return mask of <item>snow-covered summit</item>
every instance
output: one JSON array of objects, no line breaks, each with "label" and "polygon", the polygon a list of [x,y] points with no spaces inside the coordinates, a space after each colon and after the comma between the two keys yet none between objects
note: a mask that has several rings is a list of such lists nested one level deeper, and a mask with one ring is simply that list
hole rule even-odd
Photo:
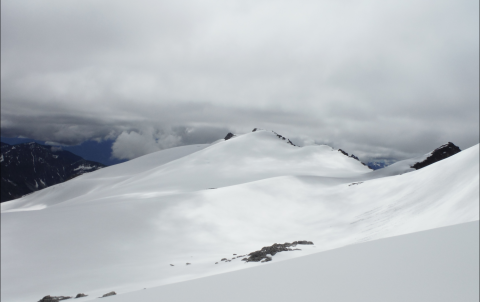
[{"label": "snow-covered summit", "polygon": [[[354,177],[371,171],[358,161],[345,156],[328,146],[308,146],[299,148],[287,143],[275,133],[270,131],[257,131],[237,136],[236,138],[210,145],[185,146],[156,152],[129,162],[100,170],[78,178],[71,182],[45,189],[41,193],[27,196],[7,205],[2,205],[2,211],[7,210],[33,208],[39,209],[38,205],[46,206],[69,201],[81,202],[123,194],[137,194],[139,198],[152,195],[157,196],[225,187],[279,176],[298,175],[333,177]],[[132,172],[132,166],[146,167],[146,169],[135,168]]]}]

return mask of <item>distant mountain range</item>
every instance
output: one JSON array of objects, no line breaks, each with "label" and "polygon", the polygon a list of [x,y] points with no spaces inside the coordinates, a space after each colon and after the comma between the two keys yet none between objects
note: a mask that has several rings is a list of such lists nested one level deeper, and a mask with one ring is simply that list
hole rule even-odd
[{"label": "distant mountain range", "polygon": [[83,174],[87,172],[91,172],[106,167],[102,163],[86,160],[68,151],[58,150],[54,147],[41,145],[33,142],[15,145],[10,145],[1,141],[1,153],[0,157],[1,171],[1,202],[12,200],[42,189],[68,180]]},{"label": "distant mountain range", "polygon": [[105,166],[109,166],[121,163],[128,161],[125,159],[119,159],[112,156],[112,147],[115,141],[113,140],[104,140],[100,141],[90,140],[84,142],[78,145],[63,145],[52,142],[32,139],[28,138],[18,138],[0,137],[0,141],[7,144],[11,145],[15,145],[34,142],[46,146],[55,146],[56,148],[68,151],[83,158],[87,160],[98,162],[104,164]]},{"label": "distant mountain range", "polygon": [[367,164],[368,167],[374,170],[376,170],[384,168],[396,162],[396,160],[382,159],[379,160],[369,161]]}]

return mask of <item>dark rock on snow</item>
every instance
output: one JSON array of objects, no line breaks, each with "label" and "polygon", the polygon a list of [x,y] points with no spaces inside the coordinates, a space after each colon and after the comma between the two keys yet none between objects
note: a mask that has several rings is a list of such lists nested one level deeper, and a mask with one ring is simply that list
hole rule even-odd
[{"label": "dark rock on snow", "polygon": [[297,146],[294,144],[288,139],[277,133],[273,131],[272,131],[277,137],[283,140],[286,140],[287,143],[293,146]]},{"label": "dark rock on snow", "polygon": [[341,149],[338,149],[339,153],[340,152],[346,156],[350,157],[358,161],[363,164],[363,165],[369,167],[367,168],[373,169],[364,163],[360,161],[360,159],[353,154],[349,155],[348,153]]},{"label": "dark rock on snow", "polygon": [[[242,261],[251,262],[267,262],[272,260],[271,256],[274,256],[276,253],[284,251],[293,251],[292,247],[296,247],[298,245],[313,245],[313,242],[304,240],[302,241],[295,241],[291,243],[278,244],[276,243],[271,246],[264,247],[260,250],[250,253],[248,258],[241,259]],[[270,257],[266,255],[271,255]]]},{"label": "dark rock on snow", "polygon": [[[351,154],[350,157],[357,160],[358,161],[360,161],[358,157],[357,157],[353,154]],[[364,163],[364,165],[365,165],[365,164]]]},{"label": "dark rock on snow", "polygon": [[102,296],[102,297],[106,297],[116,295],[116,292],[114,291],[107,293]]},{"label": "dark rock on snow", "polygon": [[88,296],[88,295],[82,293],[78,293],[80,294],[77,294],[75,298],[80,298]]},{"label": "dark rock on snow", "polygon": [[71,299],[73,297],[67,296],[52,296],[48,295],[46,296],[37,302],[55,302],[63,300]]},{"label": "dark rock on snow", "polygon": [[450,142],[446,144],[441,146],[433,151],[430,156],[425,159],[424,161],[415,163],[412,167],[418,170],[439,161],[447,158],[457,153],[461,152],[461,149],[457,146]]},{"label": "dark rock on snow", "polygon": [[233,137],[234,137],[234,134],[230,133],[228,133],[224,139],[227,140],[228,140]]}]

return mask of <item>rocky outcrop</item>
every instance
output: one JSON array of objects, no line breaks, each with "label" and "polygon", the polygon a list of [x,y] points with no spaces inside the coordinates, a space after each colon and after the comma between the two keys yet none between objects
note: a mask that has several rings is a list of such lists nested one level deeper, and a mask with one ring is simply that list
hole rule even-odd
[{"label": "rocky outcrop", "polygon": [[358,157],[357,157],[353,154],[351,154],[350,157],[358,161],[360,161]]},{"label": "rocky outcrop", "polygon": [[339,149],[337,150],[346,156],[350,157],[358,161],[364,165],[365,166],[369,167],[371,169],[373,169],[364,163],[360,161],[360,159],[353,154],[349,155],[348,153],[341,149]]},{"label": "rocky outcrop", "polygon": [[107,293],[102,296],[102,298],[105,297],[116,295],[116,292],[114,291]]},{"label": "rocky outcrop", "polygon": [[309,241],[301,240],[303,241],[295,241],[292,243],[287,242],[283,244],[278,244],[276,243],[270,246],[263,247],[262,249],[248,254],[249,257],[242,259],[242,261],[251,262],[267,262],[272,260],[272,256],[280,252],[287,251],[300,250],[298,249],[292,249],[298,245],[313,245],[313,242]]},{"label": "rocky outcrop", "polygon": [[230,133],[228,133],[224,139],[227,140],[228,140],[235,136],[234,134]]},{"label": "rocky outcrop", "polygon": [[88,295],[82,293],[78,293],[80,294],[77,294],[75,298],[80,298],[88,296]]},{"label": "rocky outcrop", "polygon": [[431,152],[431,155],[421,162],[418,162],[411,166],[411,168],[420,169],[439,161],[447,158],[451,156],[460,152],[461,152],[461,149],[457,146],[450,142],[446,143],[448,144],[443,145]]},{"label": "rocky outcrop", "polygon": [[[273,133],[280,139],[293,146],[297,146],[287,138],[282,136],[282,135],[279,134],[274,131],[270,131]],[[261,130],[263,129],[255,128],[251,131],[254,132],[256,132],[257,130]]]},{"label": "rocky outcrop", "polygon": [[55,302],[63,300],[71,299],[73,297],[67,296],[52,296],[48,295],[46,296],[37,302]]},{"label": "rocky outcrop", "polygon": [[286,138],[281,135],[277,134],[277,133],[272,131],[277,137],[285,141],[289,144],[293,146],[297,146],[296,145],[292,143],[289,139]]}]

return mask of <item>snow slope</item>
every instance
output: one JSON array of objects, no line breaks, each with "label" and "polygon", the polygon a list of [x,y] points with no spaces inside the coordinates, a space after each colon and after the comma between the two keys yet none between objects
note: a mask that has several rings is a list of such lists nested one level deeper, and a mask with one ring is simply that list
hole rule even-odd
[{"label": "snow slope", "polygon": [[38,209],[62,202],[85,202],[115,196],[129,196],[141,199],[153,195],[157,196],[229,186],[283,175],[311,175],[335,177],[355,176],[371,171],[359,162],[342,154],[328,146],[295,147],[278,138],[275,134],[269,131],[259,131],[240,136],[234,139],[215,144],[208,147],[204,145],[185,146],[153,153],[123,164],[110,167],[99,172],[90,173],[67,183],[45,189],[33,196],[27,196],[6,205],[2,204],[2,211],[17,210],[34,207]]},{"label": "snow slope", "polygon": [[6,211],[35,210],[42,209],[54,204],[67,201],[76,197],[94,194],[107,187],[115,186],[123,181],[145,172],[203,149],[209,146],[208,144],[200,144],[173,148],[150,154],[131,160],[120,165],[111,166],[104,170],[97,171],[80,176],[71,181],[59,184],[45,189],[38,192],[34,195],[28,195],[10,202],[1,204],[1,208],[2,212]]},{"label": "snow slope", "polygon": [[423,169],[399,175],[384,177],[327,146],[293,147],[267,131],[258,131],[206,147],[197,145],[198,151],[186,150],[182,158],[173,151],[169,160],[163,151],[85,175],[63,184],[48,188],[18,200],[2,204],[1,224],[1,253],[2,301],[36,301],[45,295],[73,295],[79,292],[91,294],[86,301],[113,290],[120,293],[263,265],[259,263],[244,263],[238,259],[214,264],[224,257],[231,258],[233,253],[242,255],[272,244],[310,239],[316,246],[303,246],[301,251],[279,253],[274,262],[325,251],[357,243],[477,220],[479,207],[479,145],[475,146]]},{"label": "snow slope", "polygon": [[338,302],[349,301],[390,302],[421,301],[449,302],[453,301],[472,302],[479,302],[479,223],[477,221],[464,224],[380,240],[346,247],[278,263],[273,262],[254,268],[134,292],[109,298],[110,302],[120,302],[141,301],[146,302],[167,301],[171,302],[182,301],[238,302],[249,301],[321,301]]}]

